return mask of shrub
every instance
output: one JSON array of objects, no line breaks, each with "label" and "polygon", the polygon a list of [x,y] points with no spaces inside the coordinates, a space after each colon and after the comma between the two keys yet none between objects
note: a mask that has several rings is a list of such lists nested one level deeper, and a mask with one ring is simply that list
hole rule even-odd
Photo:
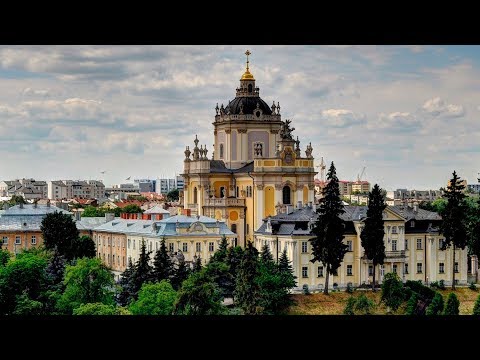
[{"label": "shrub", "polygon": [[416,293],[414,291],[411,296],[407,303],[406,312],[405,310],[405,315],[415,315],[417,314],[416,311],[418,301],[418,297]]},{"label": "shrub", "polygon": [[348,282],[347,285],[346,292],[352,294],[353,292],[353,286],[351,282]]},{"label": "shrub", "polygon": [[444,290],[446,289],[443,278],[442,280],[439,281],[439,289]]},{"label": "shrub", "polygon": [[[407,287],[411,289],[411,290],[419,295],[419,297],[423,298],[425,301],[430,302],[433,298],[435,294],[435,291],[428,287],[422,284],[420,280],[414,281],[410,280],[406,280],[405,287]],[[439,286],[441,286],[440,284],[439,282]]]},{"label": "shrub", "polygon": [[402,303],[404,299],[404,294],[402,281],[397,274],[392,272],[393,273],[387,273],[385,276],[381,287],[382,291],[381,301],[382,301],[395,312]]},{"label": "shrub", "polygon": [[430,287],[432,288],[436,288],[438,289],[439,287],[439,283],[437,281],[433,281],[430,283]]},{"label": "shrub", "polygon": [[304,284],[302,287],[303,294],[305,295],[309,295],[311,294],[309,290],[309,288],[307,284]]},{"label": "shrub", "polygon": [[452,292],[453,293],[450,293],[447,299],[447,302],[444,311],[443,315],[459,315],[459,307],[460,303],[456,295]]},{"label": "shrub", "polygon": [[477,288],[475,283],[473,281],[471,284],[470,282],[469,289],[470,289],[474,291],[477,291]]},{"label": "shrub", "polygon": [[436,292],[434,297],[431,303],[427,308],[426,313],[426,315],[441,315],[442,312],[444,307],[444,301],[442,296],[440,293]]},{"label": "shrub", "polygon": [[480,295],[479,295],[476,300],[473,310],[473,315],[480,315]]},{"label": "shrub", "polygon": [[370,315],[372,312],[375,306],[373,301],[367,298],[365,294],[362,294],[356,299],[355,304],[355,311],[362,313],[366,315]]},{"label": "shrub", "polygon": [[347,303],[344,309],[344,315],[354,315],[354,309],[356,301],[356,297],[355,299],[352,295],[347,301]]},{"label": "shrub", "polygon": [[334,282],[333,285],[333,289],[336,290],[338,289],[338,283]]}]

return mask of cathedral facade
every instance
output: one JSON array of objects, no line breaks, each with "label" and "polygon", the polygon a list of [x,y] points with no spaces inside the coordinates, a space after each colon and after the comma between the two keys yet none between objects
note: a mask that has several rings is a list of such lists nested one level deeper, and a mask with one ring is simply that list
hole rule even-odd
[{"label": "cathedral facade", "polygon": [[294,138],[290,120],[282,121],[280,104],[275,102],[270,106],[262,99],[254,77],[249,68],[249,50],[247,53],[246,69],[240,80],[240,85],[236,90],[236,97],[226,105],[216,106],[214,122],[214,149],[212,157],[208,158],[206,145],[198,147],[199,141],[196,135],[193,147],[186,146],[183,175],[185,184],[183,194],[184,209],[192,214],[202,215],[226,221],[230,229],[237,234],[237,245],[244,246],[247,241],[253,241],[253,234],[262,223],[262,219],[284,212],[288,207],[292,207],[301,203],[306,204],[314,201],[314,178],[316,174],[312,155],[313,149],[309,143],[302,152],[298,138]]}]

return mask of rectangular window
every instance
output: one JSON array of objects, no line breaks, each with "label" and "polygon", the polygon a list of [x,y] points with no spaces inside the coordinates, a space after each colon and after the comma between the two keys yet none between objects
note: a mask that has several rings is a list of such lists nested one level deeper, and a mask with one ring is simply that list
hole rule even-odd
[{"label": "rectangular window", "polygon": [[444,267],[444,263],[439,263],[439,273],[443,274],[445,271]]},{"label": "rectangular window", "polygon": [[248,236],[249,233],[249,224],[246,224],[246,230]]},{"label": "rectangular window", "polygon": [[408,265],[406,262],[405,267],[405,274],[406,274],[410,273],[408,271]]},{"label": "rectangular window", "polygon": [[397,264],[393,264],[392,269],[392,270],[396,275],[397,271]]},{"label": "rectangular window", "polygon": [[459,272],[459,263],[457,262],[455,262],[454,268],[454,272],[457,273]]},{"label": "rectangular window", "polygon": [[201,244],[202,243],[198,242],[196,244],[196,252],[201,252]]},{"label": "rectangular window", "polygon": [[442,250],[443,249],[444,239],[439,239],[439,250]]},{"label": "rectangular window", "polygon": [[15,239],[15,244],[21,244],[21,240],[20,236],[16,236]]},{"label": "rectangular window", "polygon": [[308,242],[304,241],[302,243],[302,253],[307,253],[307,243]]},{"label": "rectangular window", "polygon": [[392,251],[397,251],[397,240],[392,240]]},{"label": "rectangular window", "polygon": [[6,245],[8,245],[8,237],[7,236],[3,236],[2,241],[3,239],[3,244]]},{"label": "rectangular window", "polygon": [[418,250],[422,250],[422,240],[421,238],[417,238],[417,244],[416,249]]},{"label": "rectangular window", "polygon": [[209,242],[209,252],[213,252],[214,250],[214,242]]},{"label": "rectangular window", "polygon": [[352,265],[347,265],[347,276],[352,276],[353,274],[353,272]]},{"label": "rectangular window", "polygon": [[324,275],[324,267],[322,266],[318,266],[317,271],[317,277],[323,277]]},{"label": "rectangular window", "polygon": [[373,276],[373,265],[369,265],[368,270],[368,274],[369,276]]},{"label": "rectangular window", "polygon": [[308,268],[307,266],[303,266],[302,269],[302,278],[308,278]]},{"label": "rectangular window", "polygon": [[397,228],[398,227],[394,226],[392,228],[392,234],[397,234]]},{"label": "rectangular window", "polygon": [[135,238],[133,241],[133,249],[135,249],[136,243]]},{"label": "rectangular window", "polygon": [[350,252],[354,251],[353,250],[353,243],[350,239],[348,242],[347,240],[347,248],[348,246],[347,250]]},{"label": "rectangular window", "polygon": [[172,254],[174,251],[174,243],[169,243],[169,250]]},{"label": "rectangular window", "polygon": [[405,250],[408,250],[408,239],[405,239]]},{"label": "rectangular window", "polygon": [[115,265],[115,255],[112,255],[112,265]]},{"label": "rectangular window", "polygon": [[188,244],[184,242],[183,245],[182,250],[183,252],[187,252],[188,250]]},{"label": "rectangular window", "polygon": [[36,235],[32,235],[31,238],[31,244],[34,245],[36,244]]},{"label": "rectangular window", "polygon": [[417,263],[417,272],[418,274],[422,273],[422,263]]}]

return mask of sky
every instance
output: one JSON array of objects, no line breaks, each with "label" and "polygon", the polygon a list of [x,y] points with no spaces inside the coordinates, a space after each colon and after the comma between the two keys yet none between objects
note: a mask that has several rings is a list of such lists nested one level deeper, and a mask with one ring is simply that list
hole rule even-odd
[{"label": "sky", "polygon": [[480,147],[480,46],[269,46],[248,44],[239,46],[1,46],[0,52],[0,180],[32,177],[38,180],[79,179],[99,179],[108,185],[131,182],[135,178],[171,177],[182,172],[185,145],[192,146],[196,134],[212,155],[215,106],[233,99],[245,66],[245,50],[251,50],[250,69],[260,90],[260,95],[267,103],[280,102],[282,119],[291,119],[303,153],[307,144],[311,142],[317,164],[322,156],[327,163],[334,161],[340,180],[355,180],[365,166],[363,179],[390,191],[398,188],[419,189],[436,189],[445,185],[454,170],[470,183],[476,183],[480,166],[478,158]]}]

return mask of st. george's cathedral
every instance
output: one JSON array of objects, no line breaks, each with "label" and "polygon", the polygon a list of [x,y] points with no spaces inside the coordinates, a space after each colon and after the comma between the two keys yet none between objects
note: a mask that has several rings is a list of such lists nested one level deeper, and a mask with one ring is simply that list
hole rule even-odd
[{"label": "st. george's cathedral", "polygon": [[214,148],[213,157],[208,159],[206,146],[200,145],[202,139],[195,137],[193,149],[186,145],[183,176],[185,185],[183,195],[184,209],[190,209],[191,214],[202,215],[225,221],[231,230],[238,235],[237,244],[243,246],[249,241],[253,241],[253,233],[262,223],[262,219],[284,212],[287,206],[293,206],[300,202],[304,204],[314,201],[314,181],[315,171],[311,143],[302,152],[298,138],[294,138],[291,120],[282,121],[280,103],[269,105],[260,97],[260,91],[249,68],[249,51],[247,50],[246,70],[241,77],[235,98],[226,105],[216,106],[214,122]]}]

